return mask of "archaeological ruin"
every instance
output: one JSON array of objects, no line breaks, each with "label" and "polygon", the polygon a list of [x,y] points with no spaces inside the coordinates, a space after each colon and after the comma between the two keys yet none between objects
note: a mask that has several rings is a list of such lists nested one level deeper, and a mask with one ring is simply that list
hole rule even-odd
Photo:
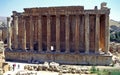
[{"label": "archaeological ruin", "polygon": [[3,41],[0,41],[0,74],[2,74],[8,71],[10,69],[8,68],[9,66],[7,62],[5,62],[5,56],[4,52],[5,50]]},{"label": "archaeological ruin", "polygon": [[24,12],[21,12],[13,11],[12,20],[8,16],[7,20],[8,24],[8,37],[7,42],[8,40],[8,46],[5,52],[6,60],[24,61],[27,62],[33,60],[35,60],[41,62],[47,61],[50,62],[52,61],[60,63],[71,64],[77,64],[98,65],[108,65],[112,62],[112,57],[109,52],[109,17],[110,9],[107,7],[105,2],[101,3],[101,7],[99,10],[96,5],[93,9],[84,9],[84,6],[74,6],[54,7],[50,7],[30,8],[26,8],[25,7]]}]

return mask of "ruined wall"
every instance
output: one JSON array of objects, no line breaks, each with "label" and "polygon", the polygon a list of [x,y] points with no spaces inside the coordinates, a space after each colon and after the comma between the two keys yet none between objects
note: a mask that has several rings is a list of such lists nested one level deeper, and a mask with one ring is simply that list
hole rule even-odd
[{"label": "ruined wall", "polygon": [[39,62],[46,62],[44,61],[53,62],[53,61],[56,62],[60,63],[64,64],[62,63],[67,64],[80,64],[85,65],[83,64],[92,65],[108,65],[110,64],[112,60],[111,61],[111,56],[103,55],[102,56],[96,55],[84,55],[74,54],[76,55],[70,54],[66,54],[52,53],[54,54],[46,53],[39,53],[25,52],[7,52],[4,54],[10,56],[5,58],[7,59],[5,60],[14,61],[12,60],[16,61],[20,61],[29,62],[32,60],[35,60]]}]

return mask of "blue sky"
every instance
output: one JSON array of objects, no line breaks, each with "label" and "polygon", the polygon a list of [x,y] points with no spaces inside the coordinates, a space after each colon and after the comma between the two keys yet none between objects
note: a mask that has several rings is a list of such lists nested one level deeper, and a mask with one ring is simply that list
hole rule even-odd
[{"label": "blue sky", "polygon": [[107,7],[111,8],[110,17],[110,19],[113,19],[117,21],[120,21],[120,7],[119,9],[120,5],[120,0],[0,0],[0,16],[6,16],[4,17],[9,16],[11,16],[13,10],[14,11],[23,12],[23,8],[39,7],[43,7],[58,6],[84,6],[85,9],[92,9],[95,7],[93,6],[98,6],[99,9],[100,7],[101,2],[107,2]]}]

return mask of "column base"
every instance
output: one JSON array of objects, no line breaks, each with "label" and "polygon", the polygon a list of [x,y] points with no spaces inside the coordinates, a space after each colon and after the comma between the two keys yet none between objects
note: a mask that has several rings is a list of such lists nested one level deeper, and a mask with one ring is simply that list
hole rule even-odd
[{"label": "column base", "polygon": [[77,54],[79,54],[80,53],[78,49],[77,51],[74,52]]},{"label": "column base", "polygon": [[55,51],[55,53],[62,53],[59,51]]},{"label": "column base", "polygon": [[99,51],[95,51],[95,54],[100,54],[100,52]]},{"label": "column base", "polygon": [[67,49],[66,48],[65,53],[70,53],[70,51],[71,50]]},{"label": "column base", "polygon": [[46,51],[46,53],[51,53],[53,51]]},{"label": "column base", "polygon": [[12,51],[12,48],[6,48],[6,50],[8,50]]},{"label": "column base", "polygon": [[89,54],[89,51],[85,51],[85,54]]}]

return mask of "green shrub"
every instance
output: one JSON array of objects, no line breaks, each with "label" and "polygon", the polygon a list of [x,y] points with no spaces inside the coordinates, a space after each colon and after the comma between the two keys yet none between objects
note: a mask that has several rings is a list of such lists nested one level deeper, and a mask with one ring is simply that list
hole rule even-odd
[{"label": "green shrub", "polygon": [[92,66],[90,70],[92,74],[93,73],[96,73],[97,72],[97,68],[94,66]]},{"label": "green shrub", "polygon": [[110,34],[110,41],[116,41],[116,36],[114,34]]},{"label": "green shrub", "polygon": [[110,33],[110,41],[120,42],[120,32],[116,32],[113,34],[114,33]]}]

